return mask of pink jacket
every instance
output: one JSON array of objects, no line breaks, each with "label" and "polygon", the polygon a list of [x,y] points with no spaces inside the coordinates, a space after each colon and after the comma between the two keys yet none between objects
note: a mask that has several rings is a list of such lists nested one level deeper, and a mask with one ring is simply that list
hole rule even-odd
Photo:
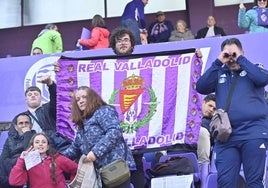
[{"label": "pink jacket", "polygon": [[91,36],[90,39],[81,39],[80,42],[81,45],[88,47],[91,49],[108,48],[109,46],[109,38],[110,32],[105,28],[98,27],[94,27],[91,32]]},{"label": "pink jacket", "polygon": [[28,171],[25,168],[25,166],[24,159],[20,158],[18,158],[16,165],[13,167],[10,173],[9,179],[9,183],[14,186],[21,186],[25,184],[27,184],[29,178],[29,183],[31,188],[65,188],[65,181],[64,172],[70,174],[71,181],[75,177],[77,170],[78,165],[74,162],[66,157],[62,155],[58,154],[55,160],[56,165],[56,169],[55,173],[57,178],[57,184],[54,184],[52,179],[50,170],[51,158],[50,156],[46,158],[43,162],[33,167]]}]

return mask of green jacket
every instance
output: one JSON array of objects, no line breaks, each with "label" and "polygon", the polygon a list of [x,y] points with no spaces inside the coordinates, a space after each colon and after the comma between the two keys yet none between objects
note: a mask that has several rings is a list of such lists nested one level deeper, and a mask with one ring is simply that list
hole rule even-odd
[{"label": "green jacket", "polygon": [[63,47],[61,35],[58,31],[52,30],[43,30],[39,35],[33,42],[32,46],[31,55],[34,48],[37,47],[41,48],[43,52],[43,54],[60,53],[63,51]]}]

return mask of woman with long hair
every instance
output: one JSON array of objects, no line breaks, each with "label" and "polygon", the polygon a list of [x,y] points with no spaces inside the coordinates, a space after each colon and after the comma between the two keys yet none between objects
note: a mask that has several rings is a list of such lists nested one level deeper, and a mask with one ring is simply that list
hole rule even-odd
[{"label": "woman with long hair", "polygon": [[92,20],[92,27],[91,34],[89,39],[78,39],[78,43],[84,47],[91,49],[108,48],[109,46],[109,37],[110,33],[106,26],[104,19],[99,15],[98,14],[94,16]]},{"label": "woman with long hair", "polygon": [[[94,162],[95,168],[99,169],[107,165],[120,158],[125,160],[129,166],[130,170],[135,170],[136,168],[132,153],[125,143],[117,112],[116,112],[115,108],[103,101],[103,99],[92,89],[87,86],[80,86],[74,93],[72,103],[72,118],[73,122],[77,125],[77,130],[75,139],[73,143],[63,154],[72,159],[76,159],[80,158],[82,154],[87,155],[85,162]],[[119,184],[117,188],[130,188],[130,178],[124,182]],[[103,186],[105,188],[104,183]]]},{"label": "woman with long hair", "polygon": [[[20,186],[29,184],[29,187],[34,188],[65,188],[66,179],[65,178],[65,173],[70,175],[70,181],[75,177],[77,170],[77,164],[73,161],[62,155],[58,153],[50,146],[50,142],[48,137],[43,133],[37,133],[32,137],[30,141],[28,150],[22,152],[18,159],[16,164],[12,169],[9,177],[9,181],[11,185],[16,186]],[[32,151],[38,150],[40,154],[41,162],[26,171],[25,164],[25,157]]]}]

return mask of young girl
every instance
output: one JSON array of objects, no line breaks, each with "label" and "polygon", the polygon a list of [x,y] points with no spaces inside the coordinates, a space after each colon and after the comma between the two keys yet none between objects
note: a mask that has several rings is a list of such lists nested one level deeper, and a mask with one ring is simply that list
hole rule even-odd
[{"label": "young girl", "polygon": [[[64,173],[69,174],[71,181],[75,177],[77,170],[77,164],[71,160],[56,152],[50,146],[49,140],[47,136],[42,133],[38,133],[33,136],[29,143],[30,147],[27,151],[23,151],[17,161],[16,165],[12,169],[9,177],[9,181],[11,185],[16,186],[20,186],[24,185],[28,183],[31,188],[65,188],[65,178]],[[42,162],[26,171],[24,158],[29,152],[35,150],[39,150]]]}]

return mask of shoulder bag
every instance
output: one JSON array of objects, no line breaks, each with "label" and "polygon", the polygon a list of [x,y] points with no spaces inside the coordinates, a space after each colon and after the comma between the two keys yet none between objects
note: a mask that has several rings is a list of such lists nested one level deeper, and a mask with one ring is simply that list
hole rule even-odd
[{"label": "shoulder bag", "polygon": [[227,111],[228,112],[231,101],[232,96],[238,77],[238,76],[236,73],[228,95],[226,104],[225,109],[226,110],[221,109],[217,109],[213,115],[209,127],[210,125],[210,131],[212,135],[213,138],[221,142],[227,142],[232,132],[232,128],[228,115]]}]

